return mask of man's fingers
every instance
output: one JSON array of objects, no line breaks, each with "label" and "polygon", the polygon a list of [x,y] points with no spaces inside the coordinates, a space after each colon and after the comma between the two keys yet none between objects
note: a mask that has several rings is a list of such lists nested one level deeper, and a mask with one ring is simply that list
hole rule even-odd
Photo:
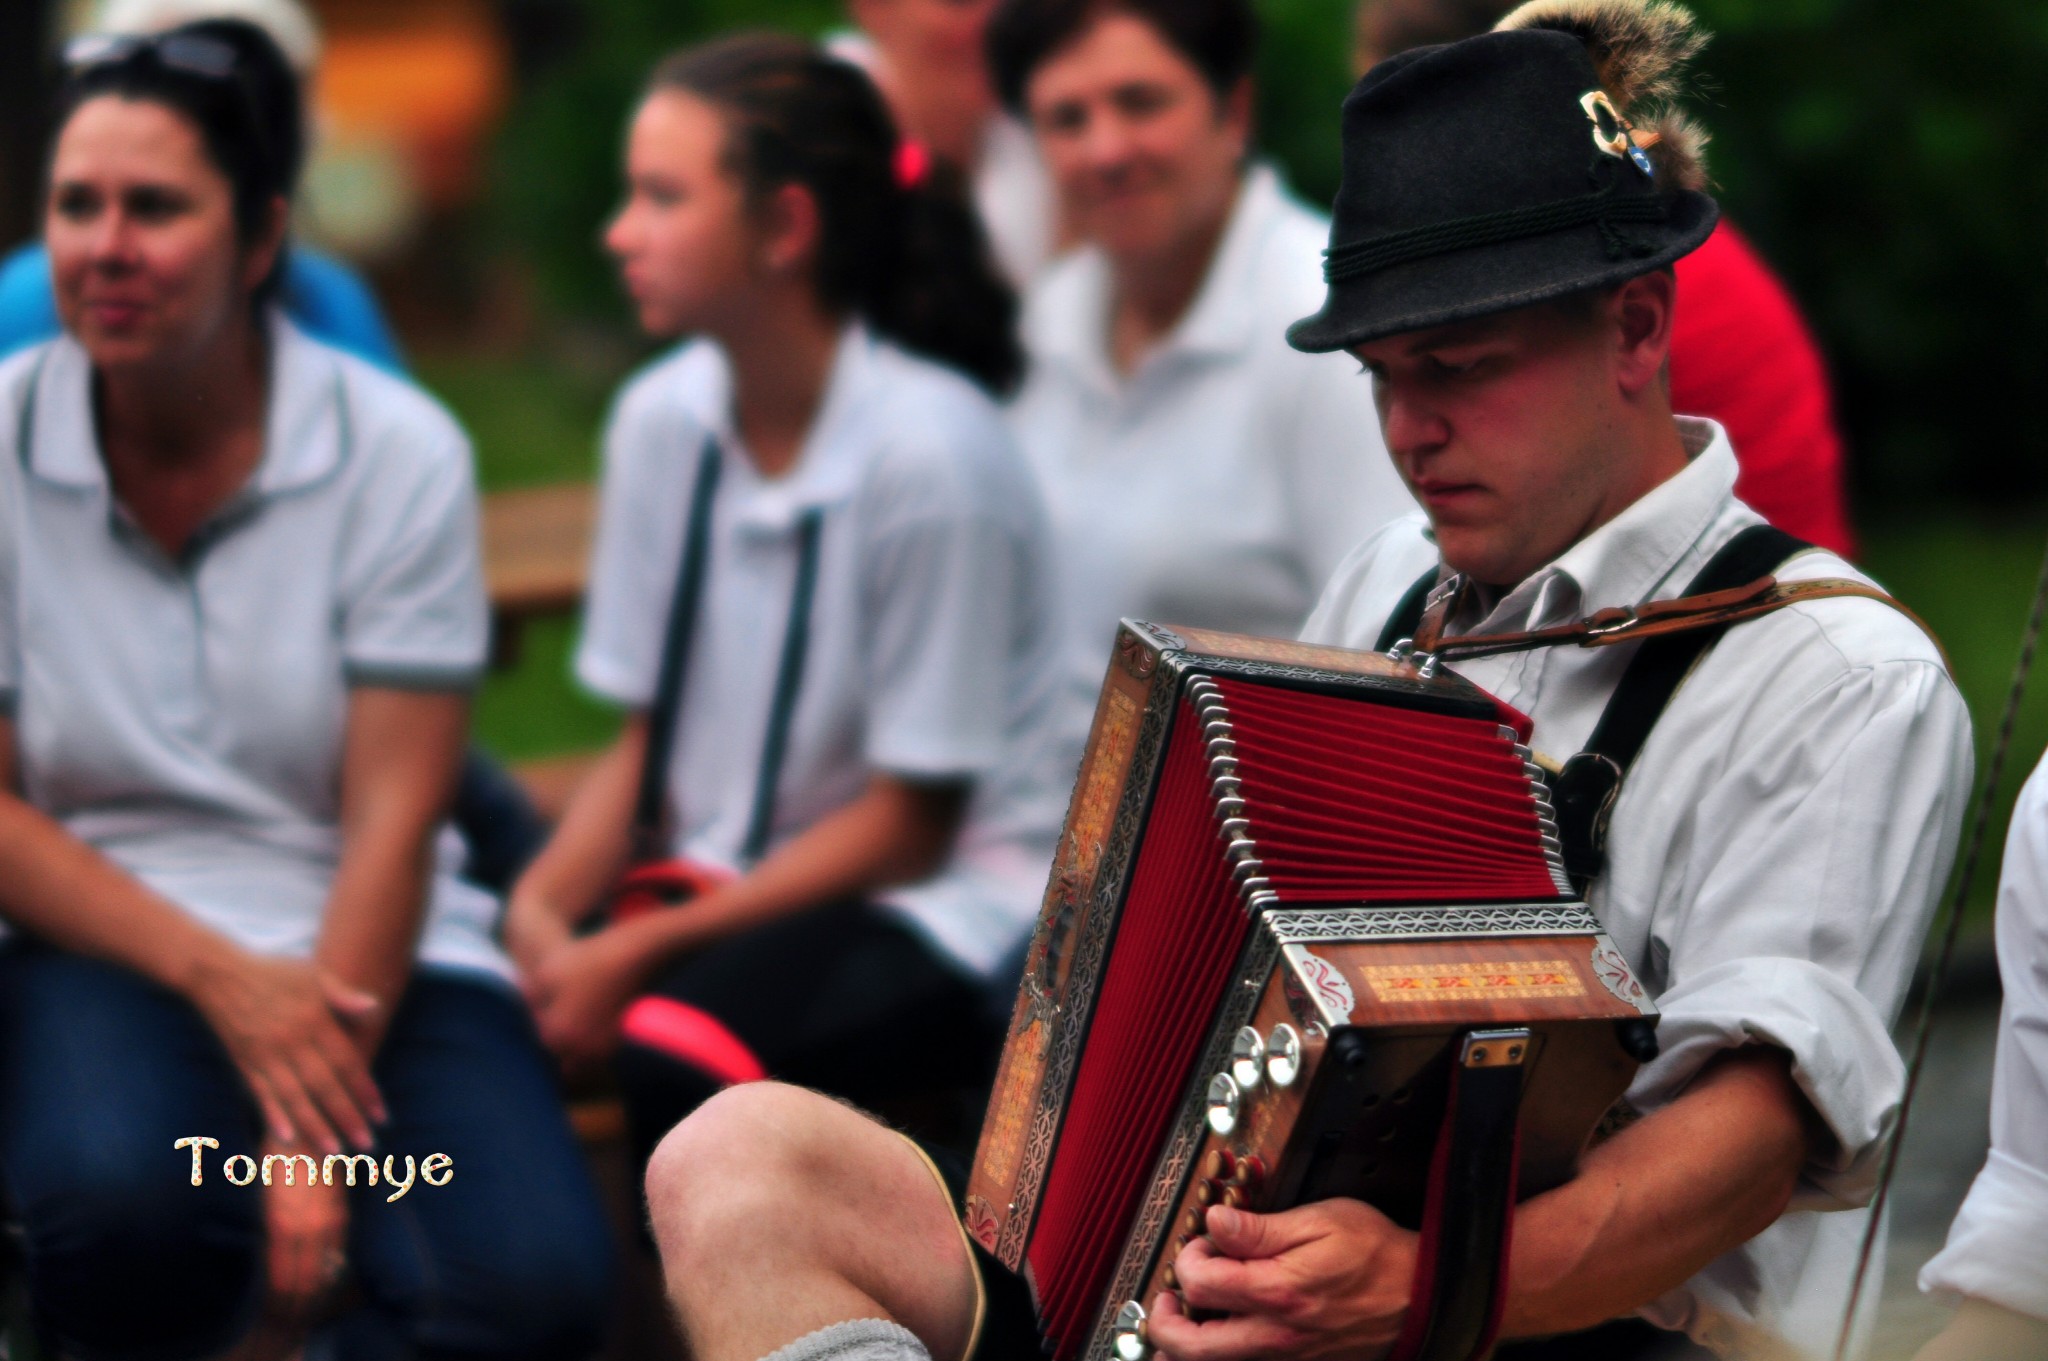
[{"label": "man's fingers", "polygon": [[1175,1274],[1188,1304],[1196,1308],[1228,1313],[1251,1313],[1286,1316],[1299,1304],[1291,1279],[1269,1260],[1242,1261],[1221,1255],[1207,1240],[1198,1239],[1180,1252],[1174,1263]]},{"label": "man's fingers", "polygon": [[1207,1235],[1219,1254],[1241,1260],[1273,1257],[1322,1236],[1325,1230],[1313,1213],[1314,1205],[1277,1214],[1260,1214],[1218,1205],[1209,1207],[1206,1219]]},{"label": "man's fingers", "polygon": [[1164,1292],[1155,1298],[1148,1319],[1147,1334],[1154,1347],[1175,1361],[1242,1361],[1285,1354],[1307,1342],[1307,1336],[1270,1318],[1255,1316],[1228,1317],[1197,1323],[1189,1319],[1173,1294]]}]

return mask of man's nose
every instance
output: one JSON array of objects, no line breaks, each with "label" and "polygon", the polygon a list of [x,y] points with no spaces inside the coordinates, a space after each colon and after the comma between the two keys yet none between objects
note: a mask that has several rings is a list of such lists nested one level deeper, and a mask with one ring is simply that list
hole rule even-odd
[{"label": "man's nose", "polygon": [[1383,435],[1388,449],[1397,456],[1423,455],[1441,446],[1448,440],[1448,425],[1434,407],[1414,394],[1391,388],[1383,384],[1377,396],[1382,418]]}]

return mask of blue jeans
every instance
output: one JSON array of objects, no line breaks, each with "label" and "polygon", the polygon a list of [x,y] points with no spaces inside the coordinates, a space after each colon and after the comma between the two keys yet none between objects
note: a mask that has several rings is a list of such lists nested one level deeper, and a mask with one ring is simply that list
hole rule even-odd
[{"label": "blue jeans", "polygon": [[[224,1349],[254,1322],[264,1283],[263,1185],[232,1186],[221,1170],[231,1154],[260,1155],[258,1113],[214,1033],[186,1001],[119,967],[18,939],[0,945],[0,1197],[25,1228],[25,1267],[37,1324],[56,1351],[88,1361],[179,1361]],[[344,1358],[573,1358],[596,1348],[609,1295],[612,1247],[602,1209],[523,1004],[496,982],[441,969],[416,972],[373,1068],[391,1115],[376,1154],[452,1157],[454,1175],[439,1188],[420,1181],[394,1203],[388,1186],[351,1191],[348,1264],[364,1304],[337,1325],[334,1351]],[[191,1185],[191,1150],[173,1147],[185,1136],[211,1136],[221,1147],[204,1151],[202,1186]]]}]

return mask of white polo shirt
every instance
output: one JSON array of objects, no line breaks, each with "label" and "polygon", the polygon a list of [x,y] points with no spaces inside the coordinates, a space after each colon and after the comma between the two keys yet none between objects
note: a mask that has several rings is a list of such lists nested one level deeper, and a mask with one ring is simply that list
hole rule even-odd
[{"label": "white polo shirt", "polygon": [[1969,1295],[2036,1318],[2048,1319],[2048,760],[2038,765],[2017,799],[2006,844],[1996,910],[1997,949],[2003,994],[1992,1087],[1990,1152],[1953,1222],[1945,1248],[1922,1269],[1919,1286],[1950,1303]]},{"label": "white polo shirt", "polygon": [[1327,221],[1287,197],[1274,171],[1259,165],[1248,172],[1206,278],[1186,315],[1128,377],[1118,374],[1107,355],[1111,281],[1108,260],[1092,247],[1068,255],[1047,270],[1028,297],[1023,331],[1033,368],[1010,410],[1010,423],[1045,492],[1053,526],[1063,624],[1063,738],[1077,763],[1121,616],[1284,638],[1296,634],[1333,569],[1370,531],[1414,507],[1383,446],[1369,381],[1348,354],[1300,354],[1285,343],[1286,326],[1321,306]]},{"label": "white polo shirt", "polygon": [[[469,447],[454,421],[412,385],[312,339],[273,315],[271,396],[265,450],[251,481],[174,562],[112,499],[94,428],[89,357],[66,336],[0,362],[0,689],[13,707],[21,772],[28,799],[112,861],[222,935],[261,953],[304,957],[313,950],[340,855],[340,769],[349,689],[353,684],[469,688],[483,668],[487,631]],[[422,961],[510,974],[492,938],[496,900],[456,878],[462,844],[444,828],[419,953]]]},{"label": "white polo shirt", "polygon": [[990,400],[965,378],[850,325],[842,336],[820,408],[794,467],[774,480],[759,475],[732,426],[729,368],[715,344],[692,341],[636,377],[619,396],[605,440],[602,507],[576,673],[596,694],[637,709],[652,705],[699,460],[708,438],[723,449],[701,601],[669,772],[674,854],[739,869],[796,580],[799,518],[814,508],[823,514],[808,650],[776,796],[770,850],[858,796],[873,772],[975,782],[953,863],[930,883],[881,895],[971,973],[989,973],[1035,919],[1072,774],[1049,766],[1053,647],[1044,524],[1038,498]]},{"label": "white polo shirt", "polygon": [[[1790,1213],[1641,1312],[1726,1354],[1778,1355],[1760,1346],[1730,1353],[1756,1329],[1790,1342],[1803,1355],[1832,1355],[1865,1222],[1880,1155],[1903,1091],[1903,1064],[1887,1031],[1903,1000],[1930,916],[1953,859],[1973,766],[1968,713],[1934,645],[1902,614],[1878,602],[1852,598],[1817,600],[1734,626],[1703,658],[1650,733],[1612,811],[1606,868],[1588,901],[1659,1005],[1661,1056],[1639,1072],[1628,1099],[1646,1112],[1673,1100],[1708,1059],[1727,1047],[1760,1041],[1789,1051],[1795,1079],[1835,1138],[1805,1170]],[[1734,498],[1735,454],[1717,424],[1681,417],[1690,465],[1494,603],[1451,621],[1450,634],[1536,629],[1573,621],[1598,609],[1678,596],[1719,547],[1762,518]],[[1456,662],[1452,669],[1535,719],[1533,746],[1559,761],[1583,748],[1636,647],[1555,648]],[[1398,601],[1438,558],[1419,515],[1388,526],[1341,567],[1303,633],[1308,640],[1371,649]],[[1783,578],[1863,577],[1831,553],[1795,558]]]}]

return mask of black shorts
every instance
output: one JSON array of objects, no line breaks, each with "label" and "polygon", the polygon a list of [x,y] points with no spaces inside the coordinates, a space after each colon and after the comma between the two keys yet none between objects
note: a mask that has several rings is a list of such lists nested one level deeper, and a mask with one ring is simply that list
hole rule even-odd
[{"label": "black shorts", "polygon": [[[981,1314],[975,1339],[962,1361],[1045,1361],[1030,1290],[1022,1275],[1011,1271],[966,1234],[963,1223],[962,1236],[967,1243],[977,1277]],[[913,1141],[945,1183],[956,1219],[964,1202],[968,1173],[968,1162],[950,1150]]]}]

